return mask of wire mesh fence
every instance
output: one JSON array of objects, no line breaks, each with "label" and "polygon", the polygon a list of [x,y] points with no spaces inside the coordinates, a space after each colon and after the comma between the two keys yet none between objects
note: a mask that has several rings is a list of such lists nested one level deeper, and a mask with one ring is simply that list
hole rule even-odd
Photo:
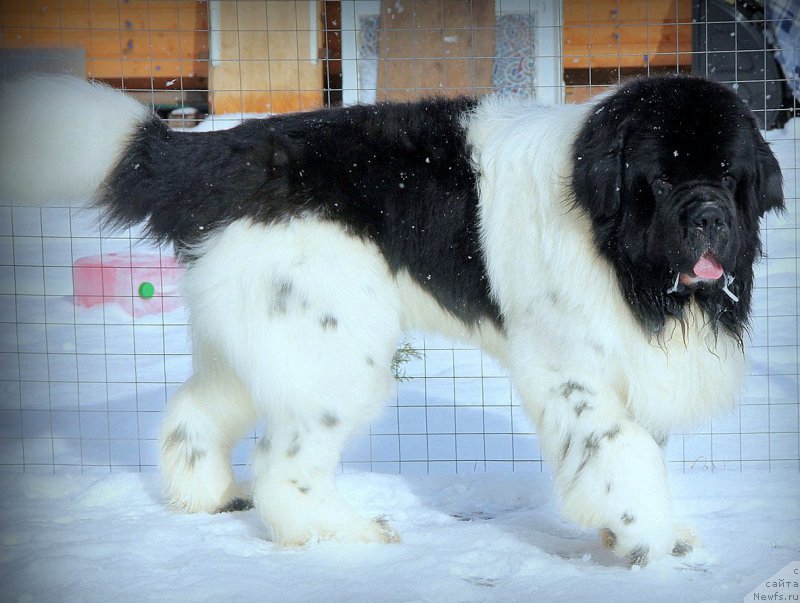
[{"label": "wire mesh fence", "polygon": [[[172,127],[201,130],[230,127],[249,116],[441,94],[515,93],[547,103],[582,102],[628,76],[665,72],[698,73],[730,84],[752,105],[783,167],[787,213],[764,220],[765,255],[758,267],[746,389],[735,414],[720,417],[690,433],[675,433],[666,448],[669,462],[681,469],[800,468],[798,245],[798,97],[798,9],[790,2],[665,1],[409,0],[297,2],[157,0],[0,0],[0,63],[4,80],[33,71],[65,73],[107,82],[150,104]],[[93,211],[62,207],[34,208],[0,206],[0,470],[51,471],[142,471],[157,467],[157,433],[166,400],[191,373],[189,320],[178,291],[182,267],[172,255],[136,231],[103,232]],[[418,352],[399,365],[396,390],[383,415],[355,438],[343,455],[342,470],[444,473],[499,470],[542,470],[537,434],[521,409],[507,375],[496,362],[478,350],[428,334],[409,334],[409,346]],[[243,469],[255,442],[255,433],[234,450],[234,462]]]}]

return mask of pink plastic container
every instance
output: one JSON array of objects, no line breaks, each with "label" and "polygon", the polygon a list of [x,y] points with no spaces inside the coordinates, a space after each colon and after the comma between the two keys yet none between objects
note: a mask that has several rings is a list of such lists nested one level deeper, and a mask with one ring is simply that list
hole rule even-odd
[{"label": "pink plastic container", "polygon": [[101,304],[115,304],[134,317],[169,312],[181,306],[182,302],[178,289],[178,283],[185,268],[173,257],[162,257],[157,254],[136,254],[108,253],[101,256],[91,256],[78,259],[74,262],[73,269],[74,302],[77,306],[86,308]]}]

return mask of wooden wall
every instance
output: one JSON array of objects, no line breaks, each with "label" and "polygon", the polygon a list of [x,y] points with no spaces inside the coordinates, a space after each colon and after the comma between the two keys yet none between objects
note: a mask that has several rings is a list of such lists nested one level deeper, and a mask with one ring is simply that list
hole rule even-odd
[{"label": "wooden wall", "polygon": [[[678,71],[690,68],[692,60],[692,0],[563,0],[562,56],[567,86],[566,95],[568,101],[579,101],[604,90],[604,78],[612,82],[622,76],[661,70]],[[572,82],[588,82],[591,74],[598,85],[571,85]]]},{"label": "wooden wall", "polygon": [[[16,49],[80,49],[86,56],[86,75],[131,89],[202,90],[214,112],[286,112],[323,106],[324,32],[321,3],[302,0],[221,0],[211,3],[204,0],[0,0],[0,46],[6,54]],[[494,0],[404,0],[405,11],[397,11],[394,0],[382,0],[378,79],[378,99],[407,99],[422,94],[476,92],[490,87],[494,41]],[[660,69],[685,70],[691,63],[691,0],[563,0],[562,50],[567,100],[579,101],[603,89],[604,84],[628,74]]]},{"label": "wooden wall", "polygon": [[[323,106],[323,65],[321,49],[323,24],[319,3],[303,1],[226,0],[219,3],[219,55],[215,53],[210,76],[210,102],[214,113],[243,112],[282,112],[304,110]],[[312,19],[316,27],[312,31]]]},{"label": "wooden wall", "polygon": [[494,50],[495,4],[492,0],[405,0],[402,12],[397,9],[398,3],[392,0],[383,0],[381,4],[377,88],[377,100],[408,100],[423,96],[473,94],[489,91],[492,85],[492,57]]},{"label": "wooden wall", "polygon": [[[280,112],[302,110],[322,106],[323,66],[321,13],[318,2],[274,0],[221,0],[212,4],[204,0],[0,0],[0,46],[6,53],[18,49],[82,49],[86,58],[86,75],[128,89],[175,91],[189,89],[208,91],[209,104],[214,113],[241,112]],[[209,31],[211,8],[218,9],[217,32]],[[212,35],[217,45],[214,64],[209,61]]]},{"label": "wooden wall", "polygon": [[36,49],[80,48],[86,52],[86,76],[121,84],[124,78],[126,87],[148,86],[164,87],[168,81],[180,78],[187,87],[204,86],[208,71],[208,14],[206,2],[193,0],[0,0],[0,41],[3,49]]}]

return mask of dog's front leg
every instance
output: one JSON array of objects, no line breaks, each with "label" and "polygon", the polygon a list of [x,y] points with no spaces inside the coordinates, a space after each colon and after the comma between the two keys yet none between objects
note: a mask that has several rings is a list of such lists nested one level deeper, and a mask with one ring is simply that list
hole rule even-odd
[{"label": "dog's front leg", "polygon": [[564,355],[564,345],[550,346],[548,355],[529,353],[517,350],[513,356],[524,363],[512,367],[514,380],[522,395],[524,405],[537,426],[542,450],[555,471],[558,490],[565,516],[583,526],[599,529],[605,545],[632,564],[643,565],[649,560],[671,553],[684,555],[692,547],[688,534],[678,535],[674,526],[665,465],[660,449],[651,435],[631,417],[608,375],[598,365],[593,367],[591,350],[570,358]]}]

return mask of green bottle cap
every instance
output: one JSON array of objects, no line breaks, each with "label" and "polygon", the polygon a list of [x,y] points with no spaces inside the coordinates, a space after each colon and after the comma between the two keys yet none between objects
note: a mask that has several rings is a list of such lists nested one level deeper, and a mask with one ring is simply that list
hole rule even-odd
[{"label": "green bottle cap", "polygon": [[154,296],[155,292],[155,288],[153,284],[149,282],[142,282],[139,287],[138,292],[139,296],[143,299],[150,299]]}]

